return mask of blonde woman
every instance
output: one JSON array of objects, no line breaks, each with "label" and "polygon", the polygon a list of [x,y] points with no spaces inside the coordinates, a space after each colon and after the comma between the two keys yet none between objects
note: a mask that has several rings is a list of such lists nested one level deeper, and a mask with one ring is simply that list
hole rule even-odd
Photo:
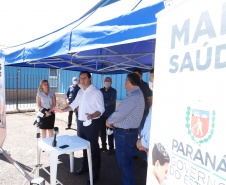
[{"label": "blonde woman", "polygon": [[43,107],[44,108],[47,110],[45,111],[46,115],[45,118],[41,118],[40,122],[41,122],[40,128],[41,130],[42,138],[46,138],[47,132],[48,129],[48,133],[49,137],[53,137],[53,131],[55,120],[55,114],[52,112],[51,111],[56,105],[56,97],[54,92],[50,90],[49,89],[49,85],[48,80],[42,80],[40,83],[36,99],[37,101],[37,105],[40,111]]}]

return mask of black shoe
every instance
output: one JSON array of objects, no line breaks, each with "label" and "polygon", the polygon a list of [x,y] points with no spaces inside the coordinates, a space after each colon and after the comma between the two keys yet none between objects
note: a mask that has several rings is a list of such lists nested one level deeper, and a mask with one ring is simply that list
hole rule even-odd
[{"label": "black shoe", "polygon": [[67,128],[64,129],[66,130],[71,129],[71,127],[67,127]]},{"label": "black shoe", "polygon": [[[93,183],[97,182],[99,178],[99,175],[93,178]],[[87,182],[88,185],[90,184],[90,179],[88,179]]]},{"label": "black shoe", "polygon": [[109,149],[108,154],[109,155],[111,155],[115,153],[114,149]]},{"label": "black shoe", "polygon": [[105,152],[107,151],[107,148],[100,148],[100,151]]},{"label": "black shoe", "polygon": [[83,168],[81,168],[75,173],[79,175],[81,174],[89,171],[90,170]]}]

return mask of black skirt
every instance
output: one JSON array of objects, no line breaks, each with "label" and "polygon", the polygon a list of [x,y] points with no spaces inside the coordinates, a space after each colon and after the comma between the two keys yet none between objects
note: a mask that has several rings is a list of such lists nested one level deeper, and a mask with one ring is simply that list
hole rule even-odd
[{"label": "black skirt", "polygon": [[51,116],[43,118],[40,119],[40,124],[41,122],[40,126],[40,129],[53,129],[54,128],[55,118],[55,114],[52,114]]}]

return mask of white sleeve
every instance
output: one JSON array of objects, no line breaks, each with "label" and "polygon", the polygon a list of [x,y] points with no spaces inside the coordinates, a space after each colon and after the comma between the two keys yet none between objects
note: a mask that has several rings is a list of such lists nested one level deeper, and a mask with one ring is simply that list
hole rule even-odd
[{"label": "white sleeve", "polygon": [[105,110],[104,103],[103,93],[102,92],[98,90],[97,95],[96,93],[96,98],[95,98],[97,110],[98,111],[102,114],[101,115],[103,114]]}]

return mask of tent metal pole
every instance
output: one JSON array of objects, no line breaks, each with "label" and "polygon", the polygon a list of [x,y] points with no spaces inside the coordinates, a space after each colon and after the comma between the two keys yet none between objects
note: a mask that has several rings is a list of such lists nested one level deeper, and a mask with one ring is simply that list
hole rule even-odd
[{"label": "tent metal pole", "polygon": [[[89,59],[91,60],[86,60],[86,62],[80,63],[81,65],[94,61],[96,61],[96,59]],[[72,62],[75,62],[77,60],[72,60]]]},{"label": "tent metal pole", "polygon": [[[63,62],[70,63],[71,64],[75,67],[80,67],[91,70],[96,71],[94,68],[87,67],[80,64],[75,63],[73,60],[69,62],[70,61],[63,60],[57,57],[54,57],[59,59]],[[67,66],[69,67],[61,68],[62,69],[66,69],[71,67],[73,66]]]},{"label": "tent metal pole", "polygon": [[[113,66],[113,65],[117,65],[118,63],[117,62],[105,60],[100,59],[98,60],[107,64],[112,65],[112,66],[107,67],[109,68]],[[148,69],[145,67],[141,66],[137,66],[129,64],[124,64],[128,67],[136,67],[137,69],[137,67],[145,69]],[[100,69],[96,71],[101,71],[102,69]],[[102,68],[104,69],[106,68]]]},{"label": "tent metal pole", "polygon": [[80,67],[94,71],[97,71],[93,68],[87,67],[79,64],[73,63],[71,63],[67,61],[63,61],[61,62],[66,62],[72,64],[72,66],[63,68],[60,69],[64,69],[69,68],[73,66],[76,67]]},{"label": "tent metal pole", "polygon": [[[115,65],[104,68],[97,70],[100,71],[113,67],[124,64],[130,61],[131,61],[131,59],[129,59],[126,61],[121,63],[115,64]],[[143,65],[145,66],[141,66],[146,69],[151,69],[149,68],[151,67],[147,66]],[[144,56],[140,56],[134,59],[133,60],[135,60],[139,58],[142,58]],[[142,67],[140,66],[135,66],[138,67]],[[147,53],[147,55],[148,55],[148,54]],[[129,66],[130,65],[128,65],[128,66]],[[127,64],[126,64],[126,65],[127,65]]]},{"label": "tent metal pole", "polygon": [[[140,65],[148,68],[149,69],[151,68],[147,66],[134,60],[135,59],[131,59],[125,56],[122,57],[125,58],[134,62]],[[105,49],[116,54],[118,54],[118,53],[108,48],[103,48]]]},{"label": "tent metal pole", "polygon": [[43,62],[36,60],[38,61],[26,62],[28,64],[46,64],[57,63],[61,63],[61,61],[49,61]]},{"label": "tent metal pole", "polygon": [[[60,69],[59,68],[58,66],[52,65],[47,62],[42,62],[38,61],[36,62],[32,62],[27,64],[35,64],[33,65],[41,64],[45,64],[54,68]],[[52,61],[51,63],[53,63]]]},{"label": "tent metal pole", "polygon": [[128,72],[131,73],[132,71],[125,69],[130,67],[118,68],[120,67],[118,67],[114,69],[111,69],[103,71],[104,72],[109,72],[119,70],[123,70]]},{"label": "tent metal pole", "polygon": [[[64,62],[72,64],[74,67],[80,67],[85,68],[90,70],[97,71],[93,68],[90,68],[82,65],[80,64],[75,63],[72,61],[73,62],[69,61],[63,60],[57,57],[54,58],[56,58],[60,60],[62,61],[60,62]],[[67,66],[69,67],[62,68],[60,69],[65,69],[73,66]]]},{"label": "tent metal pole", "polygon": [[148,52],[144,53],[138,53],[126,54],[122,54],[108,55],[83,55],[85,56],[81,55],[75,55],[77,59],[78,58],[83,58],[98,57],[118,57],[133,56],[140,55],[155,54],[152,52]]}]

